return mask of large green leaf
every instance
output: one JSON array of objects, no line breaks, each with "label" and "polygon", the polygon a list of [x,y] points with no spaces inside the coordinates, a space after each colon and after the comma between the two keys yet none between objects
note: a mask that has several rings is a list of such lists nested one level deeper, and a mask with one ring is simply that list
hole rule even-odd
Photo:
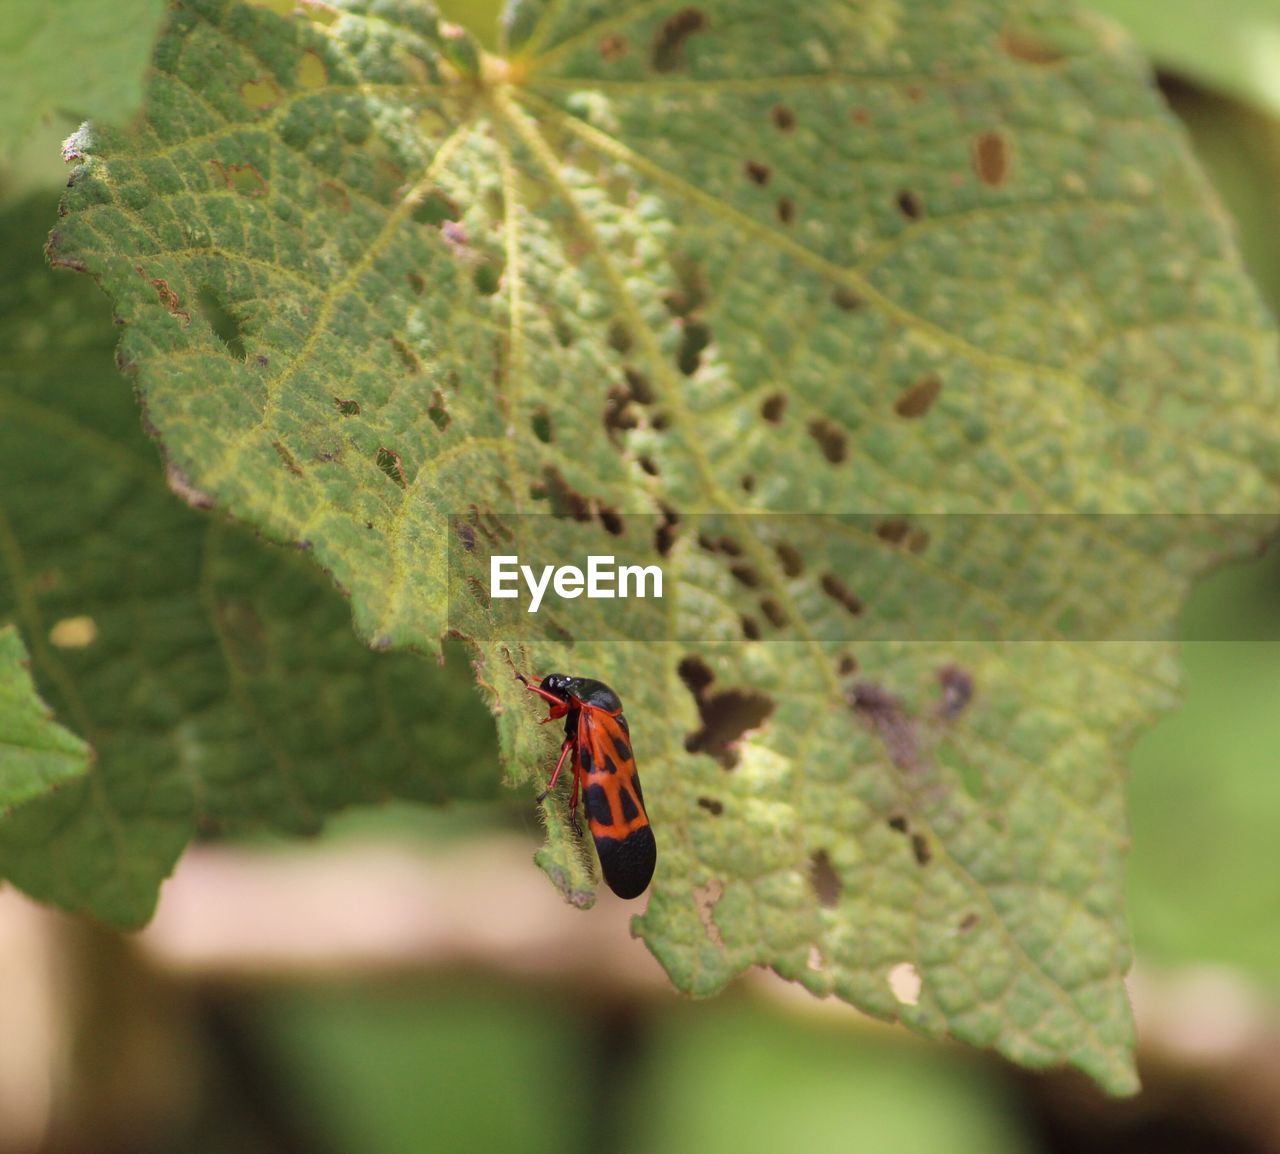
[{"label": "large green leaf", "polygon": [[0,625],[0,819],[13,808],[88,771],[92,754],[85,743],[54,721],[51,713],[35,692],[29,673],[29,659],[16,628]]},{"label": "large green leaf", "polygon": [[35,0],[7,0],[0,28],[0,75],[5,79],[0,104],[0,160],[44,117],[56,111],[79,119],[88,114],[121,122],[135,113],[142,103],[146,66],[165,6],[162,0],[61,0],[57,5]]},{"label": "large green leaf", "polygon": [[[137,925],[149,918],[161,882],[197,828],[213,833],[265,824],[296,832],[314,829],[325,814],[343,805],[395,796],[431,801],[492,793],[497,777],[487,714],[457,669],[439,670],[406,653],[375,655],[351,634],[345,602],[301,555],[261,544],[247,531],[188,507],[170,491],[112,361],[105,303],[42,267],[40,241],[47,200],[37,200],[0,219],[0,246],[14,257],[11,274],[0,285],[0,455],[5,475],[0,513],[0,622],[15,617],[31,642],[34,675],[44,695],[98,754],[89,773],[11,809],[4,803],[11,763],[0,749],[0,873],[39,898],[119,924]],[[12,733],[30,710],[0,697],[0,734]],[[169,483],[197,506],[204,502],[175,474]]]},{"label": "large green leaf", "polygon": [[[476,640],[509,765],[533,779],[552,752],[505,660],[606,679],[625,700],[660,845],[659,872],[639,930],[681,988],[708,994],[754,963],[930,1034],[950,1033],[1030,1064],[1072,1061],[1115,1090],[1131,1089],[1120,764],[1130,739],[1175,692],[1173,653],[1138,638],[1163,636],[1193,572],[1239,545],[1244,529],[1167,517],[901,521],[900,514],[1197,513],[1269,510],[1278,494],[1275,336],[1241,270],[1224,221],[1138,61],[1113,33],[1052,3],[825,4],[794,10],[769,1],[514,4],[503,58],[488,58],[419,2],[315,6],[307,19],[204,0],[179,6],[158,49],[145,126],[135,135],[88,130],[50,255],[101,280],[125,325],[120,352],[174,469],[234,516],[306,547],[350,594],[359,633],[379,646],[432,646],[447,627]],[[669,591],[657,614],[606,602],[558,603],[542,617],[497,612],[482,583],[490,554],[526,552],[564,561],[608,550],[665,565]],[[573,901],[590,902],[590,866],[553,805],[543,864]],[[828,514],[871,512],[873,531]]]}]

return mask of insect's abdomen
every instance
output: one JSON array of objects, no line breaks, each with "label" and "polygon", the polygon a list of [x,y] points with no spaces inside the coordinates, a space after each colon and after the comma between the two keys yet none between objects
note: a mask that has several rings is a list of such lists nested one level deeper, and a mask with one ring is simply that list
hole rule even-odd
[{"label": "insect's abdomen", "polygon": [[596,743],[594,757],[590,748],[580,749],[584,802],[590,828],[606,883],[620,898],[638,897],[648,886],[656,866],[656,841],[647,816],[635,763],[625,746],[609,750]]}]

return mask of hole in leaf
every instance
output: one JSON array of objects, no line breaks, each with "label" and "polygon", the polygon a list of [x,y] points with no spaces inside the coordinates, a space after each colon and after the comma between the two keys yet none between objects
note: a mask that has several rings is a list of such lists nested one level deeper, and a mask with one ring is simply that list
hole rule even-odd
[{"label": "hole in leaf", "polygon": [[781,131],[790,131],[795,128],[796,120],[794,113],[787,105],[775,105],[770,113],[773,124]]},{"label": "hole in leaf", "polygon": [[636,428],[640,422],[640,414],[632,403],[633,398],[624,386],[614,385],[606,394],[603,416],[603,423],[610,440],[615,446],[620,443],[620,434],[628,430]]},{"label": "hole in leaf", "polygon": [[905,188],[898,193],[895,202],[898,210],[904,218],[913,221],[921,219],[924,213],[924,206],[921,197],[915,192]]},{"label": "hole in leaf", "polygon": [[730,566],[730,572],[737,581],[749,588],[755,588],[759,586],[761,578],[757,570],[749,564],[739,563]]},{"label": "hole in leaf", "polygon": [[909,824],[907,818],[902,815],[896,814],[889,817],[887,823],[890,828],[896,832],[906,834],[909,829]]},{"label": "hole in leaf", "polygon": [[939,670],[938,677],[942,692],[942,698],[939,708],[939,714],[946,720],[953,720],[962,714],[972,700],[975,688],[973,675],[967,670],[955,665],[948,665]]},{"label": "hole in leaf", "polygon": [[685,65],[685,46],[690,37],[706,27],[706,18],[700,10],[689,6],[677,12],[665,21],[658,30],[652,49],[652,67],[659,72],[675,71]]},{"label": "hole in leaf", "polygon": [[786,542],[775,543],[774,550],[785,575],[789,578],[799,577],[804,571],[804,564],[802,556],[798,550]]},{"label": "hole in leaf", "polygon": [[755,477],[751,474],[745,474],[740,479],[739,484],[744,493],[750,494],[754,492],[755,488]]},{"label": "hole in leaf", "polygon": [[664,413],[656,413],[650,420],[650,425],[653,430],[660,432],[664,431],[670,426],[670,419],[668,415]]},{"label": "hole in leaf", "polygon": [[241,361],[246,360],[246,354],[240,322],[226,307],[217,294],[209,286],[201,286],[197,296],[197,303],[202,316],[225,347],[230,355]]},{"label": "hole in leaf", "polygon": [[752,160],[747,160],[744,166],[745,173],[752,182],[758,185],[763,186],[767,184],[771,175],[771,168],[766,164]]},{"label": "hole in leaf", "polygon": [[532,430],[539,441],[544,444],[550,444],[554,439],[553,435],[552,422],[549,412],[543,407],[539,406],[532,415],[531,424]]},{"label": "hole in leaf", "polygon": [[905,389],[895,402],[894,409],[899,416],[909,419],[921,417],[927,412],[939,395],[942,385],[941,378],[935,373],[927,373]]},{"label": "hole in leaf", "polygon": [[842,654],[838,660],[837,665],[837,671],[840,676],[848,676],[854,673],[858,668],[858,663],[856,658],[851,654]]},{"label": "hole in leaf", "polygon": [[860,598],[847,587],[839,576],[828,572],[821,578],[821,587],[824,593],[836,601],[850,614],[856,616],[863,612],[864,606]]},{"label": "hole in leaf", "polygon": [[775,629],[780,629],[788,625],[788,620],[784,612],[775,600],[771,598],[765,598],[760,603],[761,610]]},{"label": "hole in leaf", "polygon": [[723,814],[724,808],[723,804],[717,800],[705,797],[699,797],[696,804],[701,808],[707,811],[713,816],[719,816]]},{"label": "hole in leaf", "polygon": [[714,758],[727,770],[735,767],[739,759],[735,744],[749,731],[759,727],[774,710],[772,698],[755,690],[734,688],[711,694],[704,692],[694,693],[701,719],[701,728],[688,735],[685,742],[686,751],[693,753],[703,752]]},{"label": "hole in leaf", "polygon": [[694,887],[693,894],[695,904],[708,939],[716,946],[723,946],[723,940],[719,929],[714,920],[714,909],[723,894],[723,884],[714,879],[704,886]]},{"label": "hole in leaf", "polygon": [[845,285],[838,285],[832,290],[831,299],[833,304],[843,311],[853,311],[861,307],[863,301],[853,289]]},{"label": "hole in leaf", "polygon": [[433,392],[432,402],[427,411],[429,417],[439,432],[444,432],[451,422],[451,418],[447,410],[443,393],[438,389]]},{"label": "hole in leaf", "polygon": [[637,458],[637,463],[644,472],[650,476],[659,476],[659,469],[656,463],[648,455],[642,455]]},{"label": "hole in leaf", "polygon": [[335,396],[333,399],[335,405],[341,414],[345,416],[350,416],[359,415],[361,411],[359,403],[354,400],[344,400]]},{"label": "hole in leaf", "polygon": [[778,199],[776,206],[776,210],[779,221],[784,224],[789,225],[794,221],[796,211],[794,201],[789,197],[783,196]]},{"label": "hole in leaf", "polygon": [[[490,296],[496,294],[501,286],[502,268],[495,263],[487,262],[476,267],[472,276],[473,286],[481,295]],[[558,327],[557,336],[563,348],[572,341],[572,332],[567,330],[569,339],[565,341]]]},{"label": "hole in leaf", "polygon": [[619,513],[614,509],[602,506],[598,511],[598,517],[606,531],[612,536],[620,536],[624,534],[625,527],[623,519]]},{"label": "hole in leaf", "polygon": [[911,846],[913,855],[917,864],[922,867],[927,865],[932,859],[932,853],[926,838],[921,833],[914,833],[911,838]]},{"label": "hole in leaf", "polygon": [[991,131],[977,135],[973,145],[972,156],[973,168],[979,180],[988,186],[999,187],[1007,181],[1010,168],[1010,150],[1006,137],[999,132]]},{"label": "hole in leaf", "polygon": [[922,980],[916,968],[909,962],[901,962],[892,968],[887,979],[892,993],[900,1004],[914,1006],[918,1003],[922,987]]},{"label": "hole in leaf", "polygon": [[787,397],[781,393],[774,393],[765,398],[761,405],[761,415],[764,420],[775,425],[780,424],[783,418],[787,404]]},{"label": "hole in leaf", "polygon": [[835,869],[828,852],[824,848],[811,853],[810,861],[809,880],[819,904],[825,908],[833,908],[838,904],[842,890],[842,883]]},{"label": "hole in leaf", "polygon": [[686,377],[696,372],[701,362],[701,355],[711,342],[711,330],[704,322],[687,318],[683,326],[681,345],[677,355],[677,366]]},{"label": "hole in leaf", "polygon": [[379,469],[403,489],[407,487],[407,483],[399,454],[385,447],[379,447],[376,456],[376,462]]},{"label": "hole in leaf", "polygon": [[742,633],[745,639],[749,641],[759,641],[762,635],[758,622],[752,617],[743,614],[740,619],[740,625]]},{"label": "hole in leaf", "polygon": [[827,461],[832,464],[841,464],[847,459],[847,437],[844,431],[827,417],[812,419],[808,425],[808,432],[818,445]]},{"label": "hole in leaf", "polygon": [[433,189],[412,209],[412,218],[419,224],[439,227],[446,221],[456,221],[461,219],[462,211],[452,199],[438,189]]},{"label": "hole in leaf", "polygon": [[742,555],[743,549],[740,543],[727,535],[722,535],[715,543],[715,549],[729,556],[737,557]]},{"label": "hole in leaf", "polygon": [[467,584],[473,597],[483,608],[488,609],[491,607],[491,602],[490,595],[487,588],[476,577],[467,577]]}]

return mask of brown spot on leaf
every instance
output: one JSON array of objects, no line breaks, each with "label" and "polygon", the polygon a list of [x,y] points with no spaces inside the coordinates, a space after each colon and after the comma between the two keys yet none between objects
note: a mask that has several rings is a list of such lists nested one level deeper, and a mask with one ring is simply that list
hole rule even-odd
[{"label": "brown spot on leaf", "polygon": [[723,804],[717,800],[705,797],[699,797],[697,800],[697,805],[708,812],[713,816],[719,816],[723,814],[724,808]]},{"label": "brown spot on leaf", "polygon": [[923,201],[919,194],[909,189],[903,189],[897,195],[895,203],[901,215],[908,220],[916,221],[922,218],[924,214],[924,206]]},{"label": "brown spot on leaf", "polygon": [[712,339],[710,328],[705,322],[688,317],[683,324],[681,345],[677,354],[677,366],[684,375],[689,376],[696,372],[700,365],[702,354],[710,344]]},{"label": "brown spot on leaf", "polygon": [[826,460],[833,465],[843,463],[847,457],[847,437],[844,431],[830,419],[823,417],[811,420],[807,426],[809,434],[819,446]]},{"label": "brown spot on leaf", "polygon": [[301,477],[305,474],[287,447],[280,440],[276,440],[271,443],[278,455],[291,474]]},{"label": "brown spot on leaf", "polygon": [[775,600],[771,598],[765,598],[760,603],[761,610],[775,629],[782,629],[788,624],[788,620],[784,612]]},{"label": "brown spot on leaf", "polygon": [[939,715],[945,720],[950,721],[960,716],[967,708],[972,700],[975,689],[973,675],[967,670],[955,665],[948,665],[939,670],[938,677],[942,692],[942,699],[939,705]]},{"label": "brown spot on leaf", "polygon": [[[862,682],[854,685],[849,695],[850,704],[856,713],[866,719],[876,730],[883,742],[890,759],[897,768],[905,772],[915,772],[920,768],[917,742],[913,725],[898,700],[876,683]],[[900,828],[905,833],[905,818],[904,823]]]},{"label": "brown spot on leaf", "polygon": [[779,221],[786,225],[790,225],[794,220],[796,211],[794,202],[789,196],[781,196],[776,203],[776,210]]},{"label": "brown spot on leaf", "polygon": [[677,534],[676,529],[679,519],[678,514],[666,507],[662,507],[662,514],[663,519],[655,531],[655,548],[661,556],[668,556],[675,543]]},{"label": "brown spot on leaf", "polygon": [[795,128],[796,120],[794,113],[788,106],[779,104],[774,106],[771,110],[770,115],[773,123],[779,130],[787,132],[791,131]]},{"label": "brown spot on leaf", "polygon": [[714,680],[714,674],[708,665],[700,658],[695,655],[690,655],[682,659],[677,667],[678,675],[689,690],[696,698],[700,698],[703,692]]},{"label": "brown spot on leaf", "polygon": [[1010,149],[1007,139],[1002,133],[991,131],[980,134],[975,138],[972,150],[972,161],[974,170],[981,183],[997,188],[1007,182],[1010,169]]},{"label": "brown spot on leaf", "polygon": [[135,272],[154,288],[162,304],[170,314],[181,321],[184,327],[190,324],[191,318],[189,312],[182,308],[178,296],[163,278],[150,278],[141,265],[135,267]]},{"label": "brown spot on leaf", "polygon": [[215,504],[214,497],[195,486],[185,472],[169,461],[165,468],[165,481],[170,490],[193,509],[204,510],[212,509]]},{"label": "brown spot on leaf", "polygon": [[926,866],[932,859],[932,853],[927,840],[923,835],[917,832],[911,836],[911,846],[914,858],[919,866]]},{"label": "brown spot on leaf", "polygon": [[415,352],[405,340],[398,336],[393,336],[390,340],[394,350],[403,365],[408,372],[416,374],[421,371],[421,363]]},{"label": "brown spot on leaf", "polygon": [[762,635],[759,624],[753,617],[743,614],[740,618],[740,626],[744,639],[751,641],[759,641]]},{"label": "brown spot on leaf", "polygon": [[599,43],[599,51],[602,58],[607,62],[614,62],[625,54],[627,45],[624,36],[614,33],[604,36]]},{"label": "brown spot on leaf", "polygon": [[800,576],[804,570],[803,558],[799,551],[786,542],[775,543],[774,549],[785,574],[788,578],[794,578]]},{"label": "brown spot on leaf", "polygon": [[967,933],[973,930],[979,924],[979,918],[977,914],[970,912],[963,917],[958,926],[959,931],[963,933]]},{"label": "brown spot on leaf", "polygon": [[438,431],[443,432],[447,430],[451,422],[451,418],[447,410],[444,396],[441,390],[437,389],[433,392],[432,401],[427,410],[428,416]]},{"label": "brown spot on leaf", "polygon": [[832,573],[827,573],[822,576],[821,585],[823,592],[836,601],[850,614],[854,616],[860,615],[864,609],[864,605],[861,599],[848,588],[840,577]]},{"label": "brown spot on leaf", "polygon": [[671,72],[683,67],[685,63],[685,48],[689,38],[706,28],[706,17],[698,8],[688,7],[675,13],[661,25],[655,37],[652,52],[652,67],[659,72]]},{"label": "brown spot on leaf", "polygon": [[736,563],[730,566],[730,572],[735,579],[748,588],[755,588],[759,586],[761,578],[759,572],[752,566],[746,563]]},{"label": "brown spot on leaf", "polygon": [[609,326],[607,339],[610,347],[615,351],[624,355],[631,350],[633,341],[630,331],[624,323],[615,319]]},{"label": "brown spot on leaf", "polygon": [[810,857],[809,881],[819,904],[825,908],[833,908],[838,904],[842,889],[842,883],[835,869],[828,852],[824,848],[813,852]]},{"label": "brown spot on leaf", "polygon": [[208,161],[219,173],[226,188],[239,194],[254,197],[267,196],[269,189],[268,183],[253,163],[228,164],[216,159]]},{"label": "brown spot on leaf", "polygon": [[858,666],[857,659],[851,654],[841,654],[837,662],[837,671],[840,676],[849,676],[857,670]]},{"label": "brown spot on leaf", "polygon": [[1004,28],[999,45],[1005,53],[1014,58],[1030,64],[1047,65],[1058,63],[1063,59],[1063,53],[1058,49],[1023,29],[1008,25]]},{"label": "brown spot on leaf", "polygon": [[787,404],[787,397],[781,393],[773,393],[765,398],[761,404],[761,416],[765,421],[776,425],[781,423]]},{"label": "brown spot on leaf", "polygon": [[832,290],[831,297],[832,303],[839,309],[843,311],[853,311],[859,308],[863,303],[862,298],[850,287],[843,285],[838,285]]},{"label": "brown spot on leaf", "polygon": [[345,416],[350,416],[359,415],[361,410],[358,402],[354,400],[344,400],[334,395],[333,400],[335,405],[341,414]]},{"label": "brown spot on leaf", "polygon": [[570,519],[580,522],[586,522],[592,519],[591,503],[587,497],[573,488],[556,468],[548,466],[543,469],[544,485],[543,494],[549,501],[553,516]]},{"label": "brown spot on leaf", "polygon": [[597,515],[602,525],[611,536],[622,536],[625,530],[623,518],[617,510],[606,506],[602,506],[597,510]]},{"label": "brown spot on leaf", "polygon": [[744,164],[744,170],[748,178],[754,183],[760,186],[766,185],[771,177],[771,170],[768,165],[757,161],[749,160]]},{"label": "brown spot on leaf", "polygon": [[923,375],[904,390],[895,402],[894,409],[899,416],[910,419],[919,418],[928,412],[940,393],[942,382],[938,374],[930,372]]}]

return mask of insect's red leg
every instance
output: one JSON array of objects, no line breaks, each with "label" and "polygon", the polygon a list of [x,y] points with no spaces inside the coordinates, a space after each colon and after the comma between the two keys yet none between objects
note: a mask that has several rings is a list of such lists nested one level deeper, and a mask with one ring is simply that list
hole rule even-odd
[{"label": "insect's red leg", "polygon": [[560,698],[542,689],[523,674],[517,672],[514,676],[524,684],[527,689],[541,697],[550,703],[554,709],[558,707],[561,711],[553,716],[564,716],[568,709],[568,704]]},{"label": "insect's red leg", "polygon": [[[556,785],[565,761],[573,747],[573,740],[567,736],[562,746],[560,755],[546,789],[536,797],[538,803],[543,802]],[[576,802],[576,791],[577,777],[575,771],[575,804]]]}]

